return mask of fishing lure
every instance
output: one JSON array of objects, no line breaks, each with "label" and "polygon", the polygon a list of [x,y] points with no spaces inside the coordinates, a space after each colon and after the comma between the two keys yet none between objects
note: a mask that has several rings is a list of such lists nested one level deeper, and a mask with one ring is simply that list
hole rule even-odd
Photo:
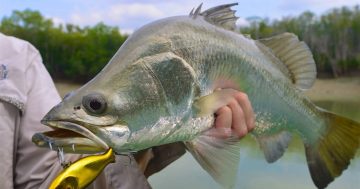
[{"label": "fishing lure", "polygon": [[98,155],[93,155],[82,158],[67,166],[63,170],[53,181],[48,189],[80,189],[84,188],[90,184],[102,171],[109,163],[115,163],[115,154],[110,147],[104,154]]}]

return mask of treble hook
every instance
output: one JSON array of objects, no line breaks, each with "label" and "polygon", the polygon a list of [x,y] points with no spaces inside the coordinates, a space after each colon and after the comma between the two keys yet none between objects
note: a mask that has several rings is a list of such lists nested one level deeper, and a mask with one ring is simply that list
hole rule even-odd
[{"label": "treble hook", "polygon": [[64,169],[70,166],[71,164],[71,162],[66,162],[64,157],[63,148],[58,148],[57,153],[57,155],[59,159],[60,164]]}]

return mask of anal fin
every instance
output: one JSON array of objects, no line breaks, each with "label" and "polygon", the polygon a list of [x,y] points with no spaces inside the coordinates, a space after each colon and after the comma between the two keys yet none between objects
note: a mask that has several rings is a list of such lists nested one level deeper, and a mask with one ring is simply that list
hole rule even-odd
[{"label": "anal fin", "polygon": [[230,137],[225,139],[218,138],[211,136],[205,135],[201,135],[192,141],[185,143],[187,148],[199,163],[213,178],[216,181],[225,188],[234,188],[239,163],[240,155],[239,139],[234,137]]},{"label": "anal fin", "polygon": [[279,159],[283,155],[289,144],[292,138],[290,132],[286,131],[282,131],[276,134],[263,136],[257,136],[256,138],[260,146],[260,147],[263,151],[267,162],[272,163]]}]

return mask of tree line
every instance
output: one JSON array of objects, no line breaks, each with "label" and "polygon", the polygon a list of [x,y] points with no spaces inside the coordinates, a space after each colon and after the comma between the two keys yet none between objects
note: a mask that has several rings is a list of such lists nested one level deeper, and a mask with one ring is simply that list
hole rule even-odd
[{"label": "tree line", "polygon": [[40,51],[45,65],[54,79],[59,80],[67,80],[81,82],[87,81],[92,78],[102,69],[123,43],[127,37],[119,32],[119,28],[105,25],[103,22],[91,27],[82,27],[72,24],[68,24],[55,26],[51,19],[44,18],[39,11],[25,10],[23,11],[15,11],[8,17],[4,17],[1,22],[0,28],[0,32],[23,39],[30,42]]},{"label": "tree line", "polygon": [[[103,23],[99,23],[94,26],[81,27],[73,24],[65,24],[55,25],[52,20],[44,17],[40,12],[27,9],[23,11],[14,11],[9,17],[3,17],[0,24],[0,32],[20,38],[28,41],[38,48],[43,58],[44,63],[52,76],[58,80],[67,80],[83,82],[92,78],[101,70],[127,38],[127,35],[121,34],[119,27],[108,26]],[[360,71],[360,9],[358,5],[354,7],[345,7],[333,9],[320,16],[316,16],[313,12],[305,12],[298,16],[290,17],[285,17],[280,20],[272,20],[255,17],[249,19],[250,25],[246,27],[240,28],[240,32],[246,34],[250,34],[253,39],[256,39],[268,37],[285,32],[291,32],[297,34],[301,40],[305,41],[312,51],[317,65],[318,72],[330,74],[335,77],[353,72]]]},{"label": "tree line", "polygon": [[316,16],[314,13],[307,11],[296,17],[286,17],[279,20],[270,21],[267,19],[256,18],[256,17],[250,19],[250,26],[241,29],[241,32],[249,34],[255,39],[268,37],[285,32],[290,32],[298,35],[299,39],[305,41],[311,50],[313,54],[317,67],[318,72],[323,73],[329,73],[335,77],[353,72],[357,73],[360,69],[360,7],[358,5],[351,8],[347,7],[337,8],[331,10],[320,16]]}]

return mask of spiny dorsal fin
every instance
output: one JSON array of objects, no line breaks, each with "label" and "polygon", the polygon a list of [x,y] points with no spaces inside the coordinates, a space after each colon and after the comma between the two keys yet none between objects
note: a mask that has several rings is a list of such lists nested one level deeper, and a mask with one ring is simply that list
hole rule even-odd
[{"label": "spiny dorsal fin", "polygon": [[273,37],[257,40],[266,46],[271,49],[272,53],[285,65],[289,72],[290,78],[298,89],[305,90],[310,89],[315,81],[316,77],[316,66],[311,52],[307,45],[303,42],[299,40],[297,36],[291,33],[282,33],[284,34],[277,35]]},{"label": "spiny dorsal fin", "polygon": [[233,6],[238,5],[238,3],[234,3],[230,4],[227,4],[214,7],[202,12],[201,11],[202,4],[199,5],[195,11],[194,13],[194,9],[191,11],[189,16],[194,19],[196,19],[198,15],[203,16],[206,21],[213,24],[224,28],[230,30],[235,30],[236,27],[235,24],[238,18],[238,17],[235,16],[235,10],[231,10],[232,5]]}]

